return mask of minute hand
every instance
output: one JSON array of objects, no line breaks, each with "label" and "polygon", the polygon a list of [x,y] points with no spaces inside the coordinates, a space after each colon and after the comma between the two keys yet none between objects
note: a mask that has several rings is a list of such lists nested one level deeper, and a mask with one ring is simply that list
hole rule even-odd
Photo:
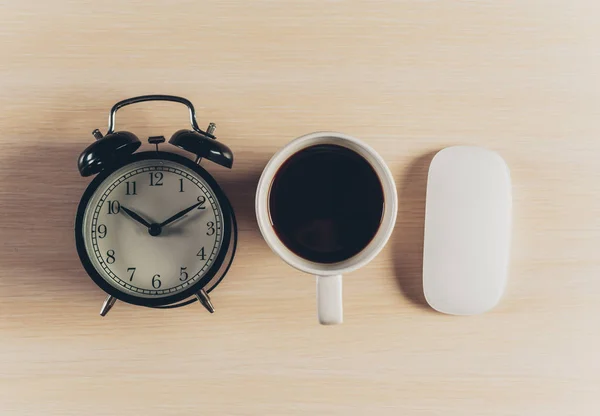
[{"label": "minute hand", "polygon": [[187,214],[187,213],[191,211],[202,204],[204,202],[199,202],[177,213],[166,220],[159,224],[160,227],[163,227],[180,218]]}]

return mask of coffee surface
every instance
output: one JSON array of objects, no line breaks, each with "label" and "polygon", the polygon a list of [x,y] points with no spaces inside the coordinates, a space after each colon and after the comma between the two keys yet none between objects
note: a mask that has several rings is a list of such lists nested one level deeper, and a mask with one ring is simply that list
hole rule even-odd
[{"label": "coffee surface", "polygon": [[382,185],[374,169],[362,156],[347,148],[335,145],[316,145],[302,150],[290,157],[280,168],[274,177],[269,196],[269,213],[275,232],[283,243],[295,254],[307,260],[322,263],[333,263],[342,261],[352,257],[364,249],[377,233],[381,222],[384,206],[384,199]]}]

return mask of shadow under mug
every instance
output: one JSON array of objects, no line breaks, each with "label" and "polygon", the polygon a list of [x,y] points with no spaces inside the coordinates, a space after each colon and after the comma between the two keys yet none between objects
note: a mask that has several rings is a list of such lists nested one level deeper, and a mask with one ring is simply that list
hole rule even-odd
[{"label": "shadow under mug", "polygon": [[[278,151],[270,160],[263,171],[257,187],[255,206],[258,224],[263,237],[271,249],[286,262],[296,269],[316,276],[317,288],[317,310],[319,322],[323,324],[338,324],[343,322],[342,281],[342,275],[364,266],[374,258],[386,244],[394,228],[398,206],[396,187],[392,174],[382,157],[367,144],[353,137],[338,132],[316,132],[297,138]],[[320,263],[311,261],[299,256],[286,247],[276,234],[271,221],[269,207],[269,196],[272,183],[281,166],[293,155],[306,148],[321,144],[337,145],[350,149],[365,159],[371,166],[377,175],[382,186],[384,204],[382,218],[377,232],[367,246],[354,256],[336,263]]]}]

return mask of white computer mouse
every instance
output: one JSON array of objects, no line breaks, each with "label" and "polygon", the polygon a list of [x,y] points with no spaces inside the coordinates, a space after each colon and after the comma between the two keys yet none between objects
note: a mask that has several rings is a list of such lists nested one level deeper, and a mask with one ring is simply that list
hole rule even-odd
[{"label": "white computer mouse", "polygon": [[506,163],[499,154],[483,148],[471,146],[457,146],[443,149],[434,156],[429,169],[426,202],[423,262],[423,281],[425,297],[430,306],[440,312],[457,315],[472,315],[488,311],[498,304],[506,287],[509,262],[511,232],[512,194],[510,172]]}]

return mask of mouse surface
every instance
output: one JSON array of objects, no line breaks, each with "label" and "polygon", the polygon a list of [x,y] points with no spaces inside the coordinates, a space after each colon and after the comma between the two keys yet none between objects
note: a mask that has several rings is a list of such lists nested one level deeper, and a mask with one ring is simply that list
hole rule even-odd
[{"label": "mouse surface", "polygon": [[512,195],[510,172],[503,158],[493,151],[474,146],[457,146],[443,149],[433,158],[429,169],[426,202],[423,261],[423,281],[425,297],[430,306],[439,312],[458,315],[472,315],[488,311],[497,305],[505,289],[508,271],[511,233]]}]

